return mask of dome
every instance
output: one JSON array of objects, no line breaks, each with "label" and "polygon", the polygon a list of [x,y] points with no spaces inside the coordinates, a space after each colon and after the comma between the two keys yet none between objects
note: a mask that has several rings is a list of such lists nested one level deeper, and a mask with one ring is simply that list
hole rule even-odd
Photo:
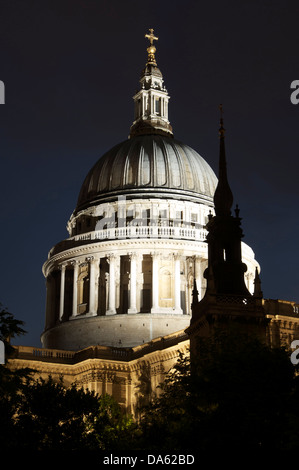
[{"label": "dome", "polygon": [[[174,138],[172,127],[168,118],[168,104],[170,97],[165,87],[162,75],[156,64],[153,41],[157,40],[152,29],[146,37],[150,40],[147,63],[140,80],[140,88],[133,97],[134,103],[134,120],[131,126],[128,139],[116,145],[104,154],[89,171],[82,185],[75,209],[67,224],[68,238],[57,243],[50,251],[42,269],[47,283],[46,320],[42,340],[43,347],[77,351],[92,346],[119,348],[131,348],[185,330],[190,324],[195,282],[199,300],[203,298],[206,288],[206,279],[203,274],[208,264],[208,253],[206,225],[214,206],[214,195],[218,181],[211,167],[195,150]],[[255,269],[257,265],[252,250],[245,245],[243,259],[248,268],[246,283],[252,290]]]},{"label": "dome", "polygon": [[162,193],[168,198],[173,197],[180,199],[195,198],[200,202],[200,198],[205,202],[212,202],[217,182],[215,173],[205,160],[192,148],[170,137],[163,135],[148,134],[150,135],[137,135],[115,146],[100,158],[87,175],[81,189],[77,204],[76,212],[103,201],[114,198],[120,195],[129,197],[156,196],[161,197]]}]

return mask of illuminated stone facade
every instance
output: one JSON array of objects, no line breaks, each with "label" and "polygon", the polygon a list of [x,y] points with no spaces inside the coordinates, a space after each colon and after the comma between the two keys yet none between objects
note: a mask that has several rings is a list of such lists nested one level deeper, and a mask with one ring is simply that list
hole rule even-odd
[{"label": "illuminated stone facade", "polygon": [[173,366],[180,354],[185,355],[189,353],[189,341],[184,330],[171,335],[153,340],[149,343],[132,348],[118,348],[99,346],[94,346],[78,351],[73,351],[24,347],[20,346],[15,349],[15,357],[9,361],[11,368],[15,370],[26,367],[33,369],[36,377],[41,377],[45,379],[50,375],[57,382],[62,377],[66,388],[74,384],[79,388],[92,390],[99,394],[108,394],[114,397],[122,407],[135,416],[138,416],[138,409],[140,405],[146,404],[151,397],[159,394],[158,385],[162,383],[166,374]]}]

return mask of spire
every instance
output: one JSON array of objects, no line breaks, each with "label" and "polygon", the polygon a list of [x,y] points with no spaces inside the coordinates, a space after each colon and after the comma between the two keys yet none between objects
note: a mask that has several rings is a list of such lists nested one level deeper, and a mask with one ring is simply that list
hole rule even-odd
[{"label": "spire", "polygon": [[219,166],[219,175],[218,184],[214,196],[214,202],[216,215],[225,216],[231,214],[231,209],[233,202],[233,195],[228,182],[227,175],[226,161],[225,148],[225,130],[223,126],[223,110],[222,103],[219,107],[220,111],[220,124],[219,133],[220,143]]},{"label": "spire", "polygon": [[227,180],[226,161],[224,141],[225,130],[223,124],[222,106],[220,106],[220,127],[219,131],[220,141],[219,179],[214,198],[216,215],[209,214],[206,226],[207,232],[206,241],[208,245],[208,265],[204,272],[204,277],[207,282],[206,293],[199,303],[192,301],[192,315],[190,326],[186,331],[190,336],[194,335],[194,348],[191,343],[191,354],[197,354],[197,337],[206,336],[211,328],[228,328],[229,324],[244,325],[246,329],[258,326],[258,331],[264,334],[266,322],[262,296],[261,285],[257,268],[255,275],[255,286],[253,296],[245,284],[245,274],[247,267],[242,258],[242,244],[243,232],[241,226],[241,219],[239,215],[239,206],[235,207],[235,216],[231,212],[233,196]]},{"label": "spire", "polygon": [[193,289],[192,291],[192,295],[193,299],[192,300],[191,309],[195,309],[197,306],[199,302],[198,299],[198,292],[196,279],[194,279]]},{"label": "spire", "polygon": [[157,65],[155,56],[156,50],[154,43],[158,38],[154,33],[154,29],[149,29],[149,34],[145,34],[145,38],[149,40],[150,44],[147,50],[148,55],[146,65],[142,72],[140,80],[140,90],[136,92],[135,96],[133,97],[135,105],[135,115],[133,124],[130,130],[130,137],[142,134],[161,134],[169,136],[173,136],[172,128],[168,119],[168,108],[169,96],[163,82],[163,76]]},{"label": "spire", "polygon": [[255,273],[254,286],[254,297],[261,298],[263,297],[263,293],[261,287],[261,280],[258,272],[258,268],[256,267]]},{"label": "spire", "polygon": [[244,277],[247,267],[242,261],[241,242],[243,235],[241,227],[241,219],[239,216],[239,209],[237,205],[235,211],[235,217],[231,213],[231,209],[233,202],[233,195],[229,185],[227,177],[226,162],[224,139],[225,131],[223,124],[223,114],[222,105],[220,105],[220,127],[219,131],[220,141],[219,170],[219,175],[218,184],[214,196],[215,216],[209,215],[206,227],[208,231],[207,239],[208,247],[208,266],[204,275],[207,280],[207,291],[209,294],[239,296],[251,296],[245,284]]}]

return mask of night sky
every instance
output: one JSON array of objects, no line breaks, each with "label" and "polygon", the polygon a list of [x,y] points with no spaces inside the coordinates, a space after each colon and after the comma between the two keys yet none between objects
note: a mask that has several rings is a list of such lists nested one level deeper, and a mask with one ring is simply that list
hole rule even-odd
[{"label": "night sky", "polygon": [[234,195],[234,202],[239,204],[245,242],[251,246],[261,267],[262,288],[265,298],[299,301],[298,236],[299,105],[291,104],[291,82],[298,79],[299,1],[254,0],[250,1],[170,1],[62,0],[56,1],[0,0],[0,79],[5,83],[5,104],[0,106],[1,232],[1,258],[0,301],[16,318],[25,322],[26,335],[16,340],[16,344],[40,346],[40,335],[44,326],[46,288],[41,268],[52,246],[68,236],[65,225],[75,207],[80,188],[88,171],[107,150],[127,138],[133,119],[133,96],[138,87],[140,74],[146,62],[148,42],[143,36],[152,28],[158,37],[156,58],[170,96],[169,115],[175,137],[196,150],[218,174],[218,151],[219,103],[223,104],[229,181]]}]

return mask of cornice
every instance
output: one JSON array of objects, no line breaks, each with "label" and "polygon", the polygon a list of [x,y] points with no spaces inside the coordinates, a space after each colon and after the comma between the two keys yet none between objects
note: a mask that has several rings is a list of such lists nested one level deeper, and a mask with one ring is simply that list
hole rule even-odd
[{"label": "cornice", "polygon": [[28,367],[33,370],[35,374],[58,375],[69,376],[74,380],[82,374],[89,374],[93,372],[97,374],[101,373],[106,374],[112,373],[123,374],[127,376],[131,374],[137,373],[147,367],[149,367],[154,370],[160,369],[162,364],[166,362],[177,358],[179,353],[188,354],[189,348],[189,340],[185,337],[181,339],[178,336],[177,343],[168,345],[166,340],[164,344],[164,349],[159,349],[151,351],[144,350],[144,354],[139,357],[133,357],[128,361],[100,358],[87,358],[81,361],[72,364],[66,363],[36,360],[30,359],[24,359],[14,358],[9,360],[9,366],[13,369],[20,369]]},{"label": "cornice", "polygon": [[45,277],[48,275],[52,267],[56,264],[63,261],[70,261],[81,256],[91,255],[96,252],[100,257],[101,253],[105,258],[107,251],[112,251],[116,254],[122,255],[122,250],[131,250],[138,249],[142,250],[142,254],[150,254],[153,248],[166,249],[171,251],[174,249],[180,249],[186,251],[190,250],[193,254],[206,252],[207,248],[206,243],[199,241],[191,240],[156,239],[153,238],[149,239],[132,239],[118,240],[100,241],[93,243],[82,245],[57,253],[44,262],[42,270]]}]

